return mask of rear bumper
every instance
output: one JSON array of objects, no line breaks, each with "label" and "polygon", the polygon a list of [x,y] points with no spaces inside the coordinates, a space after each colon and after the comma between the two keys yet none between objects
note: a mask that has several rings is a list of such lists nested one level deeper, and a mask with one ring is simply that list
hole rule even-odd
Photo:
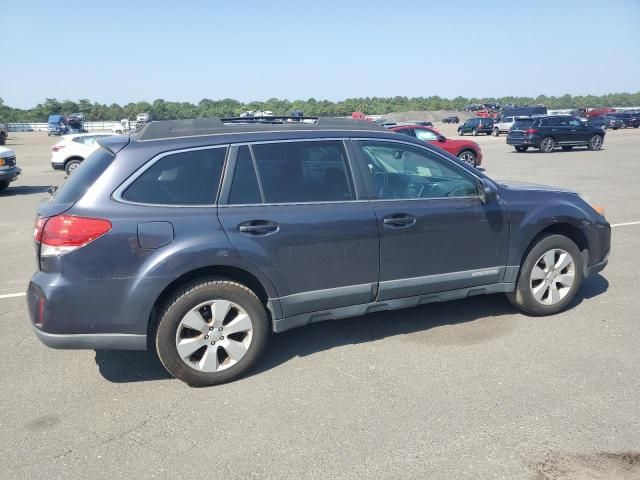
[{"label": "rear bumper", "polygon": [[523,146],[539,148],[539,142],[534,139],[528,138],[513,138],[507,137],[506,142],[508,145],[517,146]]},{"label": "rear bumper", "polygon": [[59,163],[57,162],[51,161],[51,165],[53,170],[64,170],[64,162]]},{"label": "rear bumper", "polygon": [[145,335],[127,334],[53,334],[42,331],[38,327],[33,326],[34,333],[43,344],[51,348],[58,349],[70,349],[123,350],[147,350],[147,338]]},{"label": "rear bumper", "polygon": [[21,169],[17,166],[4,170],[0,170],[0,181],[6,181],[11,182],[17,179],[17,178],[21,173]]}]

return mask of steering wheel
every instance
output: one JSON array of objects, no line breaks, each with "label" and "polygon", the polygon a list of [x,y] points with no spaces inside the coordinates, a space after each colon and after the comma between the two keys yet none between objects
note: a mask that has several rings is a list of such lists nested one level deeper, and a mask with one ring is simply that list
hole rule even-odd
[{"label": "steering wheel", "polygon": [[373,184],[376,189],[377,197],[381,198],[388,184],[388,176],[387,172],[383,169],[378,167],[373,164],[370,164],[372,169],[372,178]]},{"label": "steering wheel", "polygon": [[461,184],[454,186],[454,188],[453,188],[447,192],[446,192],[444,196],[447,197],[454,196],[453,194],[458,191],[462,191],[460,192],[464,194],[466,193],[466,187],[463,185],[459,185]]}]

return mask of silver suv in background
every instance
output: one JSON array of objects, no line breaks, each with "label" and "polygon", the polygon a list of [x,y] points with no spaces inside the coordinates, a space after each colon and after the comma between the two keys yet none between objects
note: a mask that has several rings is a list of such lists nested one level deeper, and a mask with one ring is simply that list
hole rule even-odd
[{"label": "silver suv in background", "polygon": [[512,116],[507,117],[502,117],[499,121],[495,123],[493,128],[492,135],[497,137],[502,133],[508,133],[511,128],[517,119],[524,118],[526,117]]}]

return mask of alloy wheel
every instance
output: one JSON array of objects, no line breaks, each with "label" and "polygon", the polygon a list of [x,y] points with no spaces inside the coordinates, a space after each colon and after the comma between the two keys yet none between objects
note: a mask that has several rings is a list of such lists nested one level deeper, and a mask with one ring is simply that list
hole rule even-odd
[{"label": "alloy wheel", "polygon": [[459,159],[468,164],[472,166],[476,166],[476,158],[475,156],[472,152],[466,151],[459,155]]},{"label": "alloy wheel", "polygon": [[181,320],[176,331],[175,344],[179,357],[190,367],[203,372],[216,372],[224,370],[238,363],[246,354],[251,344],[253,335],[253,324],[250,317],[242,307],[230,301],[216,299],[198,305],[186,313]]},{"label": "alloy wheel", "polygon": [[532,294],[537,301],[544,305],[554,305],[563,300],[570,291],[575,281],[575,262],[569,253],[561,249],[552,249],[543,254],[536,263],[531,273],[530,280],[530,286]]},{"label": "alloy wheel", "polygon": [[603,138],[598,135],[596,135],[591,139],[590,144],[592,150],[599,150],[602,145],[602,139]]}]

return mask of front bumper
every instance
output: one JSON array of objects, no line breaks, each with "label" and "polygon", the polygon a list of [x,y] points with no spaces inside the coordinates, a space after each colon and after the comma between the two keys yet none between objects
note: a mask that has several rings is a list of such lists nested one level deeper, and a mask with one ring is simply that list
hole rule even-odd
[{"label": "front bumper", "polygon": [[17,179],[17,177],[21,174],[21,170],[19,167],[15,166],[7,169],[0,169],[0,181],[6,181],[11,182]]},{"label": "front bumper", "polygon": [[539,148],[539,142],[538,142],[533,139],[524,137],[525,138],[513,138],[507,137],[506,142],[508,145],[517,146],[521,146],[534,147]]}]

